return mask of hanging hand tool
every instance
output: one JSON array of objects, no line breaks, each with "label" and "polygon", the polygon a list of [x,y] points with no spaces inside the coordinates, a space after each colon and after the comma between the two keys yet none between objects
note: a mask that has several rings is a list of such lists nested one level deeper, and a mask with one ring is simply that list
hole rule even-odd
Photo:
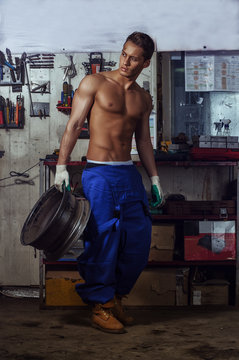
[{"label": "hanging hand tool", "polygon": [[0,108],[0,126],[2,127],[4,123],[3,118],[3,113],[1,105]]},{"label": "hanging hand tool", "polygon": [[[42,84],[36,84],[37,86],[33,88],[32,89],[32,93],[39,93],[43,94],[46,93],[50,93],[50,81],[48,81]],[[39,90],[41,91],[38,91]]]},{"label": "hanging hand tool", "polygon": [[67,82],[64,82],[63,85],[63,90],[61,94],[61,101],[63,106],[68,106],[68,99],[69,87]]},{"label": "hanging hand tool", "polygon": [[0,81],[4,80],[3,79],[3,67],[0,63]]},{"label": "hanging hand tool", "polygon": [[24,101],[23,96],[22,98],[20,94],[20,98],[19,113],[19,123],[20,127],[23,127],[24,125]]},{"label": "hanging hand tool", "polygon": [[6,103],[5,104],[5,100],[1,95],[0,97],[0,126],[3,126],[5,122],[4,115],[4,110]]},{"label": "hanging hand tool", "polygon": [[17,96],[16,106],[15,121],[17,127],[19,124],[19,107],[18,98]]},{"label": "hanging hand tool", "polygon": [[26,84],[28,87],[29,96],[30,100],[30,116],[34,116],[34,111],[33,104],[32,100],[31,91],[30,85],[28,72],[27,68],[26,59],[26,53],[23,53],[24,63],[25,72],[27,80],[27,84]]},{"label": "hanging hand tool", "polygon": [[75,69],[75,64],[73,62],[73,56],[69,55],[65,55],[70,59],[70,65],[64,66],[60,66],[60,68],[64,69],[64,72],[63,81],[67,80],[66,79],[67,76],[69,79],[74,78],[77,74],[76,67]]},{"label": "hanging hand tool", "polygon": [[41,64],[50,64],[48,65],[53,64],[54,64],[54,60],[46,60],[48,61],[41,60],[37,60],[31,61],[33,60],[29,61],[34,65]]},{"label": "hanging hand tool", "polygon": [[1,65],[5,65],[9,67],[10,69],[15,70],[15,67],[8,62],[7,61],[3,52],[1,50],[0,52],[0,61]]},{"label": "hanging hand tool", "polygon": [[32,55],[28,55],[27,57],[29,60],[33,58],[40,58],[41,54],[34,54]]},{"label": "hanging hand tool", "polygon": [[50,53],[46,54],[42,54],[43,57],[50,56],[50,57],[54,57],[56,55],[53,53]]},{"label": "hanging hand tool", "polygon": [[9,118],[10,124],[13,123],[15,123],[15,107],[13,102],[11,100],[10,103],[10,107]]},{"label": "hanging hand tool", "polygon": [[53,64],[51,65],[46,64],[48,65],[34,65],[30,64],[30,69],[43,69],[41,68],[50,69],[54,69],[54,65]]},{"label": "hanging hand tool", "polygon": [[16,123],[16,107],[12,101],[12,122],[15,123]]},{"label": "hanging hand tool", "polygon": [[85,70],[85,74],[87,75],[103,71],[109,71],[113,70],[110,68],[116,66],[116,62],[112,61],[108,61],[108,62],[105,61],[101,52],[91,52],[89,56],[89,62],[83,62],[82,65],[83,65]]},{"label": "hanging hand tool", "polygon": [[43,113],[41,109],[39,109],[38,114],[38,115],[42,121],[43,115]]},{"label": "hanging hand tool", "polygon": [[[10,49],[6,48],[7,58],[8,56],[8,61],[13,67],[13,63]],[[16,82],[16,79],[14,71],[17,69],[14,68],[14,70],[12,68],[10,71],[11,77],[13,82]]]},{"label": "hanging hand tool", "polygon": [[54,60],[54,57],[52,56],[46,57],[48,56],[42,56],[42,60]]},{"label": "hanging hand tool", "polygon": [[14,123],[14,106],[11,100],[9,100],[9,123],[10,125],[13,121]]},{"label": "hanging hand tool", "polygon": [[8,97],[6,100],[6,123],[9,124],[10,122],[10,103]]},{"label": "hanging hand tool", "polygon": [[103,56],[101,52],[91,52],[90,55],[90,62],[91,72],[92,74],[99,73],[101,71],[102,71]]},{"label": "hanging hand tool", "polygon": [[25,67],[26,57],[26,53],[24,52],[21,57],[20,61],[21,77],[20,75],[21,81],[21,82],[24,86],[25,82]]},{"label": "hanging hand tool", "polygon": [[4,101],[4,106],[3,110],[4,114],[3,113],[4,123],[5,127],[8,132],[9,120],[9,99],[6,99],[6,102],[4,98],[2,98]]},{"label": "hanging hand tool", "polygon": [[114,61],[110,61],[108,62],[104,62],[104,67],[107,66],[112,67],[116,66],[116,62]]},{"label": "hanging hand tool", "polygon": [[[23,102],[24,100],[22,96],[21,95],[21,94],[17,96],[18,112],[18,126],[19,128],[23,128],[24,124],[24,106]],[[17,122],[17,115],[16,117],[16,124]]]},{"label": "hanging hand tool", "polygon": [[17,80],[20,80],[21,70],[20,62],[20,58],[19,57],[15,57],[16,70]]},{"label": "hanging hand tool", "polygon": [[54,54],[46,54],[46,56],[44,56],[40,54],[35,54],[37,55],[31,55],[27,56],[27,58],[30,64],[30,68],[33,69],[50,68],[54,68]]}]

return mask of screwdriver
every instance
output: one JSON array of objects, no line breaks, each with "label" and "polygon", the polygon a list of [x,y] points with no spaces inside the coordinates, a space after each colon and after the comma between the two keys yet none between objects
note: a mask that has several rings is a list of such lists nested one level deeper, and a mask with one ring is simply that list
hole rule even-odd
[{"label": "screwdriver", "polygon": [[10,107],[9,100],[7,97],[6,102],[6,120],[9,125],[10,121],[10,116],[9,118],[10,113],[9,115],[10,109],[9,110]]},{"label": "screwdriver", "polygon": [[18,127],[19,121],[19,107],[18,98],[17,96],[16,107],[16,111],[15,122]]}]

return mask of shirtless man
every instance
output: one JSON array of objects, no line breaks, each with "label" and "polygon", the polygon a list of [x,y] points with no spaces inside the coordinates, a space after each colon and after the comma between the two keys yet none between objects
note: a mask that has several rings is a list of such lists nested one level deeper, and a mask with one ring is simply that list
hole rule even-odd
[{"label": "shirtless man", "polygon": [[120,58],[119,68],[114,71],[100,73],[86,76],[81,82],[74,96],[71,115],[61,142],[59,157],[56,168],[55,185],[60,191],[64,182],[66,187],[69,183],[69,175],[66,169],[66,164],[78,138],[87,117],[89,121],[90,140],[87,155],[87,164],[82,176],[82,181],[85,197],[89,200],[91,208],[91,215],[84,235],[85,247],[84,253],[78,258],[78,269],[85,283],[76,286],[76,290],[84,302],[92,305],[92,325],[106,332],[120,333],[125,332],[124,325],[130,325],[134,320],[124,312],[121,302],[122,297],[129,293],[147,263],[151,238],[151,222],[148,212],[148,202],[141,176],[135,167],[130,157],[132,137],[135,132],[138,155],[152,183],[153,208],[161,205],[163,197],[153,153],[149,128],[149,118],[152,108],[151,96],[134,81],[143,69],[149,66],[154,49],[153,40],[146,34],[136,32],[127,37]]}]

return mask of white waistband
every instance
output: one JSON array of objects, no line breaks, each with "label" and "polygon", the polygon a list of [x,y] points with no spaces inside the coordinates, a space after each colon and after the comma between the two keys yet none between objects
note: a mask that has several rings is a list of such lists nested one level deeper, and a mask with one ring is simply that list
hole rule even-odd
[{"label": "white waistband", "polygon": [[87,159],[87,162],[90,163],[102,164],[109,165],[133,165],[133,161],[132,160],[126,161],[96,161]]}]

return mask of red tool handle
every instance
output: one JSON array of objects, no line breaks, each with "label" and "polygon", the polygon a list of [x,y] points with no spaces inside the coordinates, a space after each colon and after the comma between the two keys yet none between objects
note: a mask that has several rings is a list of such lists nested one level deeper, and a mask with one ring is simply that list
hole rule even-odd
[{"label": "red tool handle", "polygon": [[16,105],[16,115],[15,122],[18,127],[19,121],[19,105],[17,100]]}]

